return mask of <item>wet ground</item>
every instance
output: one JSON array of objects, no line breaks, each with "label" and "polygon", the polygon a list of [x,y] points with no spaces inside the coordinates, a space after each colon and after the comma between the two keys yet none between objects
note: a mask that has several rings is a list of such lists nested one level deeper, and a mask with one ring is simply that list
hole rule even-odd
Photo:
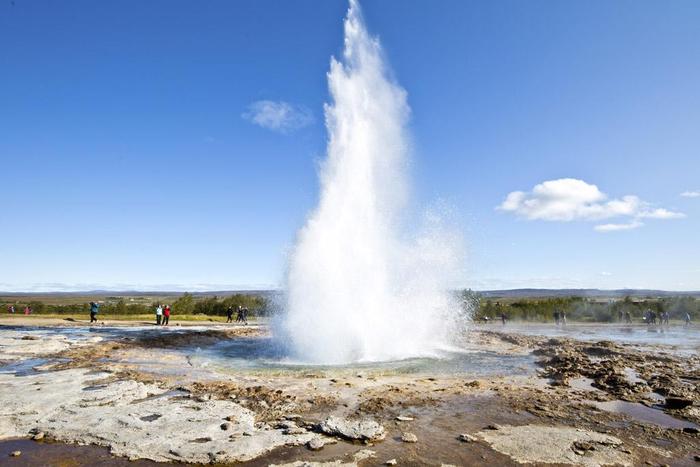
[{"label": "wet ground", "polygon": [[[564,327],[535,325],[474,325],[458,345],[437,358],[331,367],[307,365],[290,359],[271,341],[266,326],[237,327],[203,326],[163,329],[148,327],[0,327],[0,400],[7,422],[0,422],[0,464],[27,465],[154,465],[148,458],[162,461],[224,464],[245,459],[244,465],[280,465],[297,461],[327,462],[331,465],[380,465],[394,458],[398,465],[515,465],[521,462],[588,465],[693,465],[700,448],[697,431],[700,422],[698,356],[700,331],[679,326],[654,330],[645,326],[571,325]],[[382,424],[385,438],[360,442],[320,432],[320,422],[332,415],[348,420],[371,420]],[[50,389],[65,386],[65,400],[45,399],[42,391],[31,398],[32,410],[12,399],[11,395]],[[123,428],[91,430],[90,422],[116,419]],[[540,451],[528,441],[541,437],[552,449]],[[307,444],[312,438],[326,444],[319,450],[310,450]],[[153,444],[149,450],[138,444],[145,435]],[[41,429],[41,441],[29,440]],[[417,442],[401,440],[409,432]],[[9,455],[14,451],[23,451],[17,458]]]}]

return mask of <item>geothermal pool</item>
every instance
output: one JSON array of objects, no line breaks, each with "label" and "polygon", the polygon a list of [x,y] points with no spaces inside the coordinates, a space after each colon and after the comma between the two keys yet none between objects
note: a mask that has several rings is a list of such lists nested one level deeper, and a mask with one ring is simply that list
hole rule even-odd
[{"label": "geothermal pool", "polygon": [[[188,361],[188,371],[214,373],[223,376],[234,373],[257,373],[301,375],[313,372],[332,371],[337,374],[360,374],[369,375],[408,374],[425,375],[429,374],[487,376],[526,375],[534,370],[534,358],[530,355],[502,353],[473,344],[465,337],[459,345],[436,352],[433,358],[413,358],[385,361],[366,361],[334,365],[317,364],[297,360],[289,356],[273,337],[240,337],[232,339],[224,339],[210,345],[195,345],[164,349],[154,352],[144,349],[142,358],[130,356],[128,362],[148,371],[170,373],[178,371],[168,362]],[[60,343],[87,343],[97,340],[108,340],[203,332],[217,327],[195,326],[152,329],[148,326],[126,327],[117,326],[113,327],[0,327],[0,342],[4,339],[16,339],[20,336],[28,336]],[[27,360],[10,361],[0,366],[0,372],[25,373],[38,366],[48,363],[47,359],[34,358]]]},{"label": "geothermal pool", "polygon": [[[207,345],[189,345],[153,350],[145,349],[140,353],[130,355],[128,362],[141,369],[156,373],[171,373],[193,372],[224,377],[231,374],[285,374],[292,376],[331,371],[340,375],[444,375],[472,377],[533,375],[535,371],[535,357],[528,353],[516,353],[475,342],[467,331],[455,344],[438,351],[430,358],[412,358],[384,361],[364,361],[334,365],[309,363],[292,357],[270,336],[223,339]],[[590,342],[605,340],[642,346],[664,345],[664,350],[681,355],[695,353],[700,346],[700,329],[695,327],[673,326],[664,328],[635,325],[573,324],[563,327],[544,324],[509,324],[505,326],[473,324],[472,329],[494,331],[502,333],[552,337],[565,337]],[[192,326],[155,329],[151,326],[77,327],[39,327],[5,326],[0,329],[0,342],[16,340],[21,336],[37,338],[36,342],[49,341],[47,349],[58,349],[69,344],[86,345],[92,342],[204,332],[209,330],[222,328],[215,326]],[[41,357],[27,359],[9,352],[0,359],[0,373],[24,374],[51,361]],[[181,361],[188,362],[184,368]]]}]

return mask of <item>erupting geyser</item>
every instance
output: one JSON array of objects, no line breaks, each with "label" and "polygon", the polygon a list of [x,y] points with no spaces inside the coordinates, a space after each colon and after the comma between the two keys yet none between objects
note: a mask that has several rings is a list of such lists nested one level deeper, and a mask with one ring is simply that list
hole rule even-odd
[{"label": "erupting geyser", "polygon": [[332,58],[328,80],[332,103],[324,108],[329,138],[327,156],[320,174],[321,190],[319,204],[301,231],[290,261],[286,309],[281,328],[294,356],[307,362],[324,363],[346,363],[356,361],[375,361],[434,355],[449,342],[451,332],[457,327],[458,306],[448,288],[460,258],[454,251],[456,236],[445,232],[437,218],[427,215],[422,230],[403,219],[407,195],[406,171],[408,146],[405,126],[410,110],[406,102],[406,92],[389,77],[378,40],[367,33],[357,1],[351,0],[344,26],[345,38],[342,62]]}]

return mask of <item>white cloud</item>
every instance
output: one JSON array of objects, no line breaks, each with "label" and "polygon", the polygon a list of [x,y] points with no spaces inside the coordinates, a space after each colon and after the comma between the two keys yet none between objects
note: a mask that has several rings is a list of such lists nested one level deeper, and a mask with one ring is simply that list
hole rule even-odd
[{"label": "white cloud", "polygon": [[684,213],[674,211],[670,211],[664,208],[657,208],[655,209],[650,209],[644,210],[638,213],[637,217],[641,218],[664,219],[677,219],[686,217]]},{"label": "white cloud", "polygon": [[644,224],[638,221],[633,221],[628,223],[612,223],[596,225],[594,229],[599,232],[608,232],[630,230],[635,229],[643,226]]},{"label": "white cloud", "polygon": [[264,128],[285,133],[310,125],[314,120],[311,111],[304,107],[300,106],[295,106],[287,102],[281,101],[260,100],[250,104],[246,112],[242,114],[243,118],[255,124]]},{"label": "white cloud", "polygon": [[604,271],[600,272],[601,277],[602,276],[606,276],[607,277],[612,276],[612,273],[611,272]]},{"label": "white cloud", "polygon": [[695,198],[700,197],[700,191],[686,191],[680,194],[681,197],[691,198]]},{"label": "white cloud", "polygon": [[509,193],[497,209],[515,214],[530,220],[560,221],[565,222],[577,220],[586,221],[595,221],[614,218],[628,218],[629,222],[596,225],[595,230],[605,232],[636,229],[644,224],[638,220],[643,218],[660,219],[673,219],[685,217],[683,213],[655,207],[634,195],[628,195],[621,198],[611,199],[596,186],[579,179],[564,178],[546,181],[535,186],[530,192],[516,191]]}]

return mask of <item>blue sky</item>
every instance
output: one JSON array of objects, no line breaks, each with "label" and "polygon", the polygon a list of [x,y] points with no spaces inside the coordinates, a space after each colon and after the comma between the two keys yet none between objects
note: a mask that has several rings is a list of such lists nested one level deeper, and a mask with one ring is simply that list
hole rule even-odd
[{"label": "blue sky", "polygon": [[[317,200],[317,167],[324,154],[326,138],[322,106],[329,99],[325,80],[331,54],[338,56],[342,47],[342,21],[347,5],[344,1],[188,1],[58,2],[17,0],[0,3],[0,172],[4,181],[0,199],[0,290],[16,290],[115,287],[194,289],[280,286],[294,235]],[[370,32],[379,36],[398,82],[407,90],[411,109],[413,200],[418,207],[438,202],[449,205],[455,222],[463,229],[468,255],[463,284],[477,289],[523,287],[646,287],[700,291],[700,196],[700,3],[694,1],[489,1],[367,0],[362,4]]]}]

